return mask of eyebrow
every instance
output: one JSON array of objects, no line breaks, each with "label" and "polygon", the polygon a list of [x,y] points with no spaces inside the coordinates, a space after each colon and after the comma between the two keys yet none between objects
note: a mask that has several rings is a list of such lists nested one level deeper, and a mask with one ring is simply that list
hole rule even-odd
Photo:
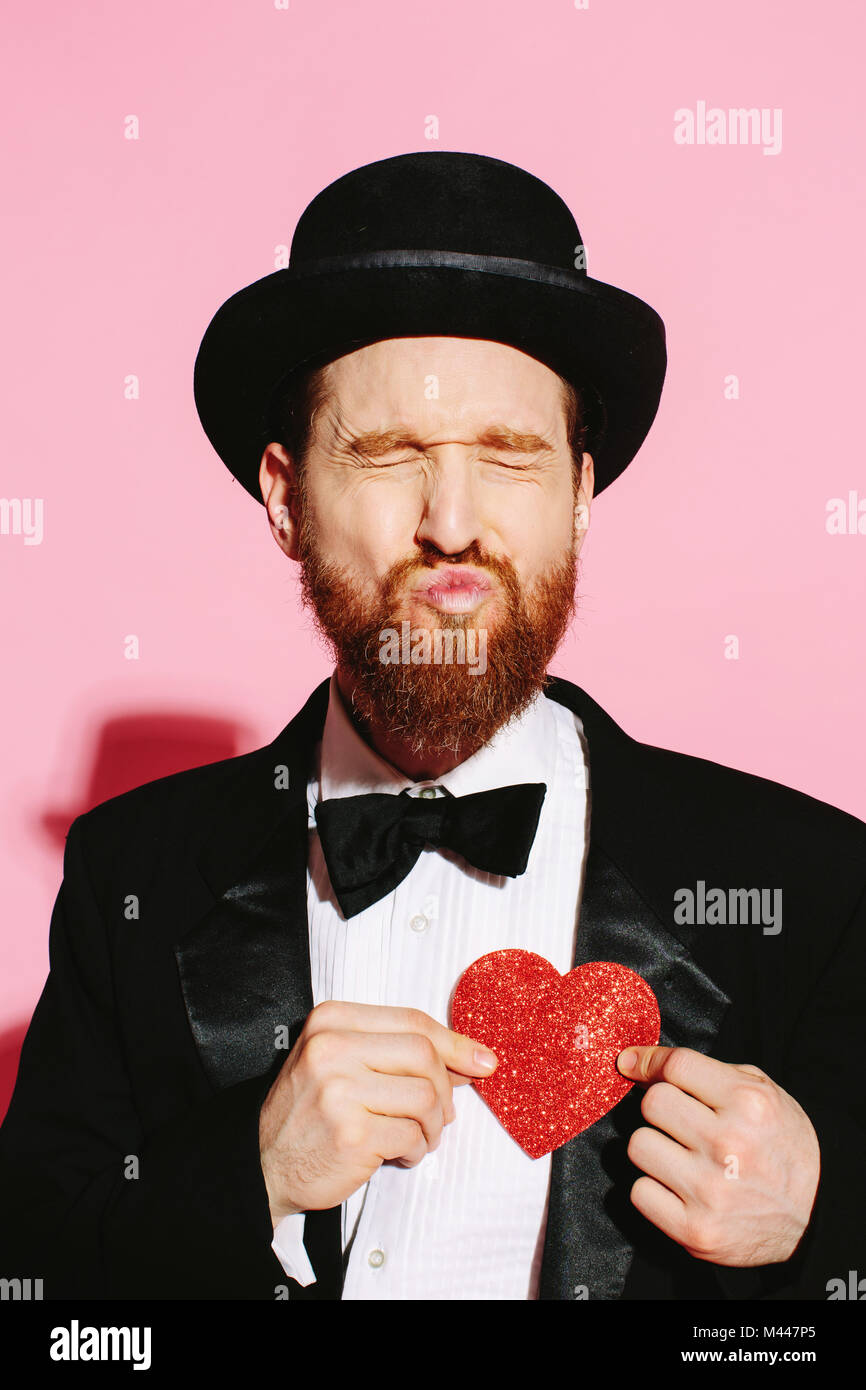
[{"label": "eyebrow", "polygon": [[[506,426],[492,426],[476,439],[476,443],[481,446],[512,453],[534,454],[544,452],[555,452],[554,446],[537,434],[516,431]],[[426,445],[397,428],[387,431],[373,431],[349,438],[346,450],[355,455],[378,457],[397,449],[407,447],[424,453]]]}]

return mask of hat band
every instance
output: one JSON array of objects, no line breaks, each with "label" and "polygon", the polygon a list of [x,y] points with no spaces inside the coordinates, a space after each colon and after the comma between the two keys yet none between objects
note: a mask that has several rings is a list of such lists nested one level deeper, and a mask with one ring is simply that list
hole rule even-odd
[{"label": "hat band", "polygon": [[288,268],[293,278],[344,270],[417,267],[440,268],[451,268],[506,276],[569,288],[584,286],[587,278],[585,270],[570,270],[522,259],[435,250],[416,250],[406,249],[333,256],[291,263]]}]

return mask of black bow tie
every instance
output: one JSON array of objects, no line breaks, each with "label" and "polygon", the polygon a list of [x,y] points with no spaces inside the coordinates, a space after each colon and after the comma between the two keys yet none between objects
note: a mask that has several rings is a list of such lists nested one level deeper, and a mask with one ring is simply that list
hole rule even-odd
[{"label": "black bow tie", "polygon": [[525,871],[546,790],[546,783],[513,785],[464,796],[445,795],[434,799],[411,797],[406,790],[399,794],[370,793],[322,801],[314,808],[318,831],[333,890],[344,916],[348,919],[391,892],[408,875],[425,845],[454,849],[478,870],[516,878]]}]

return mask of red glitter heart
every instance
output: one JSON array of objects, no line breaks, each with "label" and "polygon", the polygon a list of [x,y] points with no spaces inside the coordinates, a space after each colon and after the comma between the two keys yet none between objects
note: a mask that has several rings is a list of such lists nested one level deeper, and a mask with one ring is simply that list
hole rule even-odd
[{"label": "red glitter heart", "polygon": [[553,1151],[608,1113],[627,1093],[633,1084],[616,1071],[616,1058],[626,1046],[656,1045],[660,1034],[660,1014],[654,992],[636,972],[610,961],[584,964],[563,976],[543,957],[523,949],[507,949],[486,954],[468,967],[458,982],[452,1002],[452,1028],[492,1048],[500,1062],[494,1074],[472,1084],[509,1133],[533,1159]]}]

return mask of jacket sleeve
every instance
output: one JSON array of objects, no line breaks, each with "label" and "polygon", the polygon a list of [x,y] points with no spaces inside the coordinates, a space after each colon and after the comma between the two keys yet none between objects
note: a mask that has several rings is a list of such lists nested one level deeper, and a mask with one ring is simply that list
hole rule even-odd
[{"label": "jacket sleeve", "polygon": [[864,891],[821,978],[815,982],[809,1001],[794,1026],[785,1078],[778,1081],[802,1106],[817,1133],[821,1155],[819,1184],[810,1222],[794,1254],[785,1263],[753,1269],[718,1269],[718,1277],[727,1297],[790,1300],[828,1300],[836,1280],[848,1286],[850,1270],[866,1274],[866,1105],[862,1063],[862,1045],[866,1006],[866,895]]},{"label": "jacket sleeve", "polygon": [[0,1137],[0,1276],[43,1278],[45,1298],[272,1299],[287,1279],[271,1247],[273,1233],[258,1147],[258,1113],[275,1074],[274,1069],[198,1101],[179,1118],[151,1135],[144,1136],[127,1075],[114,1008],[110,949],[87,869],[85,846],[87,817],[79,817],[70,828],[64,858],[64,876],[49,926],[50,972],[24,1042],[16,1087]]}]

